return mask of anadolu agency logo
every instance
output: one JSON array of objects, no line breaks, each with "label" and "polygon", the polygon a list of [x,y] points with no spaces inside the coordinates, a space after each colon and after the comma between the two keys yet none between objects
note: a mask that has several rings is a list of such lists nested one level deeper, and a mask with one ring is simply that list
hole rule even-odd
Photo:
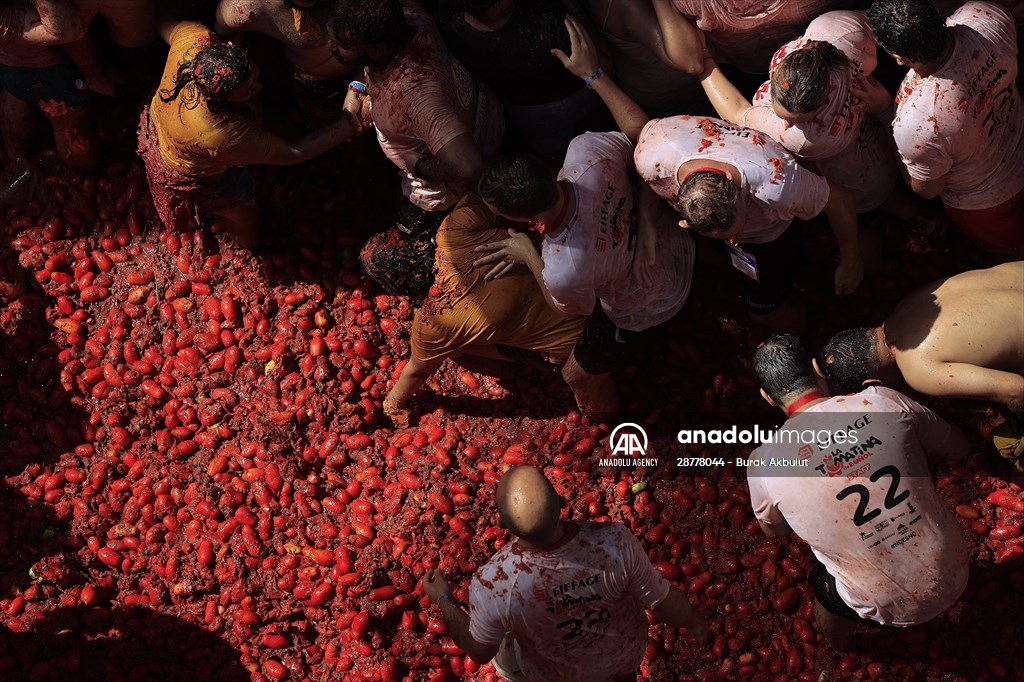
[{"label": "anadolu agency logo", "polygon": [[647,458],[649,443],[648,435],[640,425],[633,423],[621,423],[610,434],[608,444],[611,450],[611,457],[599,459],[599,466],[626,466],[630,467],[649,466],[657,466],[658,462],[657,458]]}]

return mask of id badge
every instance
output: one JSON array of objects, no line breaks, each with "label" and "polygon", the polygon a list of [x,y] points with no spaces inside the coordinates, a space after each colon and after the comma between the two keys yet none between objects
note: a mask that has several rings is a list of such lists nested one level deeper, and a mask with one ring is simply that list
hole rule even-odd
[{"label": "id badge", "polygon": [[733,244],[727,244],[730,259],[733,267],[737,270],[746,275],[755,281],[759,281],[756,257],[738,246]]}]

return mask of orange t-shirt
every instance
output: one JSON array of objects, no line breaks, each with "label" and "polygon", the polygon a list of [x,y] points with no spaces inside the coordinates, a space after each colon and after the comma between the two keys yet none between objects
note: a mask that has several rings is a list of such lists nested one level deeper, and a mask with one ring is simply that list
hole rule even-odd
[{"label": "orange t-shirt", "polygon": [[524,267],[519,267],[500,279],[489,281],[483,280],[488,268],[475,268],[472,263],[482,255],[474,251],[475,246],[507,239],[507,225],[489,211],[481,198],[468,194],[443,222],[437,234],[437,272],[435,283],[438,294],[428,298],[416,315],[411,332],[412,356],[422,361],[446,358],[465,348],[499,344],[541,352],[552,364],[561,364],[567,359],[586,322],[586,317],[566,318],[551,309],[532,274]]},{"label": "orange t-shirt", "polygon": [[257,126],[255,113],[242,104],[230,112],[211,111],[202,95],[196,95],[194,102],[189,99],[189,86],[183,89],[173,101],[163,102],[160,92],[173,91],[177,73],[182,62],[192,59],[201,49],[220,39],[211,31],[198,22],[182,22],[171,33],[170,50],[159,88],[151,102],[150,115],[158,135],[161,155],[172,168],[189,177],[208,177],[218,175],[236,165],[229,160],[243,152],[248,157],[269,152],[274,137]]}]

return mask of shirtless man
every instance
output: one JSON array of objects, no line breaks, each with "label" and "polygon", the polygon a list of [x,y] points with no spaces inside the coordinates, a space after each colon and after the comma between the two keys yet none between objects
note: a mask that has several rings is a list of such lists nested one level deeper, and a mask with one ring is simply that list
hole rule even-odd
[{"label": "shirtless man", "polygon": [[312,108],[317,109],[317,118],[330,118],[330,110],[340,116],[348,79],[353,70],[350,65],[344,65],[334,58],[326,30],[327,7],[330,3],[323,0],[221,0],[217,5],[215,31],[222,36],[233,37],[246,32],[263,34],[280,42],[284,55],[294,74],[294,84],[303,109]]},{"label": "shirtless man", "polygon": [[5,149],[15,167],[25,163],[31,152],[35,127],[34,109],[41,111],[54,127],[57,152],[63,161],[80,170],[92,169],[97,159],[97,149],[85,123],[92,93],[79,87],[78,80],[83,78],[89,88],[105,89],[97,84],[104,79],[88,68],[95,65],[94,61],[76,63],[78,56],[92,53],[91,41],[70,5],[61,0],[37,0],[37,3],[21,2],[0,9],[0,106],[0,125]]},{"label": "shirtless man", "polygon": [[881,327],[852,329],[833,335],[821,353],[821,368],[829,384],[837,393],[857,392],[865,384],[883,382],[889,385],[901,375],[908,386],[924,394],[999,402],[1018,414],[1024,413],[1024,260],[983,270],[969,271],[925,286],[905,298]]}]

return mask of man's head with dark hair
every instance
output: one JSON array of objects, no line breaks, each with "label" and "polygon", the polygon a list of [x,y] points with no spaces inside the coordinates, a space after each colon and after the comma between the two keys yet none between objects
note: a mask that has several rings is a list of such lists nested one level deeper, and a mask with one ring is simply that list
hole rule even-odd
[{"label": "man's head with dark hair", "polygon": [[768,338],[755,352],[754,363],[754,371],[765,394],[778,405],[784,406],[800,395],[818,387],[818,381],[812,365],[812,359],[798,337],[790,334],[775,334]]},{"label": "man's head with dark hair", "polygon": [[883,358],[879,347],[878,328],[854,328],[837,333],[828,340],[821,352],[819,367],[831,389],[836,393],[846,394],[858,392],[864,388],[864,381],[877,378],[884,365]]},{"label": "man's head with dark hair", "polygon": [[540,159],[530,155],[513,155],[500,157],[485,171],[478,184],[478,192],[487,204],[500,215],[513,220],[527,220],[535,217],[552,208],[559,199],[559,188],[556,174]]},{"label": "man's head with dark hair", "polygon": [[771,74],[770,89],[773,104],[777,104],[796,116],[815,113],[827,103],[830,92],[831,73],[833,69],[850,63],[846,56],[830,43],[822,41],[813,40],[807,42],[801,49],[791,52],[785,56]]},{"label": "man's head with dark hair", "polygon": [[496,504],[501,525],[522,540],[536,547],[543,548],[558,540],[558,533],[562,500],[541,471],[533,466],[517,466],[510,469],[504,474],[499,482],[496,494]]},{"label": "man's head with dark hair", "polygon": [[941,58],[945,52],[949,35],[939,14],[929,0],[875,0],[867,11],[869,20],[879,45],[889,54],[900,58],[901,63],[927,64]]},{"label": "man's head with dark hair", "polygon": [[406,23],[403,5],[397,0],[334,0],[328,12],[327,25],[332,51],[339,62],[347,65],[380,68],[390,63],[396,55],[413,37],[415,31]]},{"label": "man's head with dark hair", "polygon": [[729,231],[736,221],[739,189],[732,178],[723,173],[711,170],[698,170],[686,176],[680,186],[677,196],[680,217],[690,229],[713,236],[720,235]]}]

